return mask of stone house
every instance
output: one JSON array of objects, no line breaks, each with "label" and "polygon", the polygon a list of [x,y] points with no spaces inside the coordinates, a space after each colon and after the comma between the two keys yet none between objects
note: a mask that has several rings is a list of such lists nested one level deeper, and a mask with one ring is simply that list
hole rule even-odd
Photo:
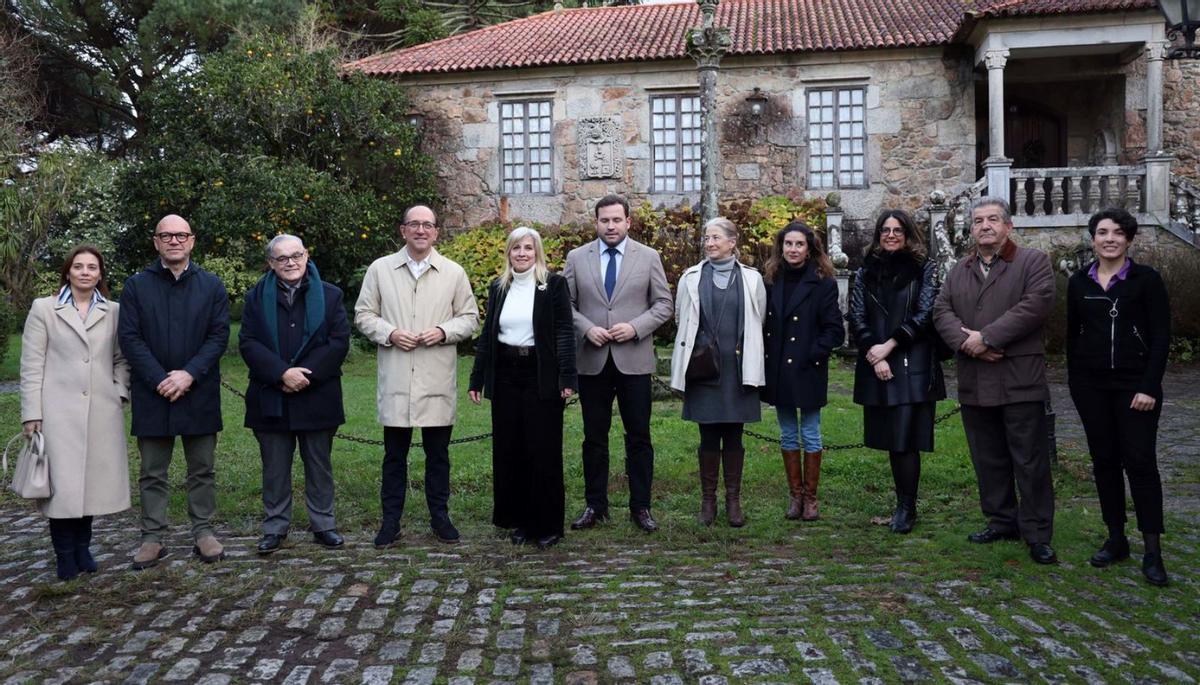
[{"label": "stone house", "polygon": [[[1165,60],[1165,26],[1153,0],[722,0],[714,23],[729,28],[732,43],[720,63],[716,108],[723,200],[800,192],[814,196],[838,192],[842,211],[831,212],[831,221],[868,220],[883,206],[922,210],[944,250],[962,239],[964,204],[981,193],[1006,195],[1014,202],[1015,222],[1026,234],[1065,244],[1077,243],[1087,215],[1102,205],[1123,204],[1138,214],[1152,240],[1176,246],[1195,245],[1200,223],[1200,63]],[[609,192],[668,206],[699,201],[701,123],[696,62],[688,56],[686,33],[701,22],[695,2],[556,10],[418,46],[371,56],[346,66],[411,88],[414,121],[421,123],[423,148],[437,160],[445,226],[465,228],[500,216],[554,224],[588,220],[594,200]]]}]

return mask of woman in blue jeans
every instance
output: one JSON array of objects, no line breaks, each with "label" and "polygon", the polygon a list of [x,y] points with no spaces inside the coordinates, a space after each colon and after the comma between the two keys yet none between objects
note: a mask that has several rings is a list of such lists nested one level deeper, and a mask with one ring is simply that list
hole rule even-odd
[{"label": "woman in blue jeans", "polygon": [[843,343],[845,334],[838,302],[838,292],[833,266],[818,235],[802,221],[794,220],[776,234],[764,271],[767,288],[767,315],[764,326],[766,381],[762,399],[776,408],[781,434],[781,448],[791,496],[786,519],[815,520],[819,518],[817,492],[823,446],[820,430],[820,410],[827,402],[828,378],[828,360],[832,350]]}]

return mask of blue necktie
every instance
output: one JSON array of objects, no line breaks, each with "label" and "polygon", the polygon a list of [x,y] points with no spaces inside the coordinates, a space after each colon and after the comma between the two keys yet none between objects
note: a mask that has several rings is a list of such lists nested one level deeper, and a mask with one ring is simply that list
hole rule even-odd
[{"label": "blue necktie", "polygon": [[605,251],[609,258],[606,270],[604,282],[604,286],[608,300],[611,300],[615,287],[617,272],[617,268],[616,259],[618,252],[617,248],[611,247]]}]

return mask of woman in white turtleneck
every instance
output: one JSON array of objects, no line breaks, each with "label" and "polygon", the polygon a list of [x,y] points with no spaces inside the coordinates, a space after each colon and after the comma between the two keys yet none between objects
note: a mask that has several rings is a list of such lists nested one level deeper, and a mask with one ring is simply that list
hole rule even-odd
[{"label": "woman in white turtleneck", "polygon": [[565,279],[547,270],[543,243],[536,230],[518,226],[507,238],[505,271],[490,284],[487,310],[469,383],[469,398],[478,405],[482,397],[492,400],[494,497],[493,525],[510,531],[513,544],[535,543],[540,548],[550,547],[562,539],[565,508],[562,456],[562,431],[565,400],[577,390],[575,347],[570,296]]},{"label": "woman in white turtleneck", "polygon": [[746,523],[739,500],[745,452],[742,442],[744,423],[760,421],[759,387],[765,383],[762,328],[766,306],[766,294],[762,278],[756,270],[737,261],[736,247],[738,232],[734,224],[722,216],[705,223],[704,242],[705,260],[685,271],[678,283],[676,301],[677,337],[673,348],[671,386],[684,393],[683,418],[698,423],[700,436],[698,455],[702,496],[698,520],[704,526],[712,525],[716,514],[716,492],[719,474],[724,473],[727,520],[733,528]]}]

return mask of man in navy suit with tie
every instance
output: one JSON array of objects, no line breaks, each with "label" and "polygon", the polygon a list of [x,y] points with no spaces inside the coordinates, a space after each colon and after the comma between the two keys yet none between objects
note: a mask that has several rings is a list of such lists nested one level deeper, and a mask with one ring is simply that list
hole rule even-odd
[{"label": "man in navy suit with tie", "polygon": [[570,251],[563,274],[569,287],[574,311],[574,327],[578,340],[579,394],[584,423],[583,462],[584,466],[586,509],[570,526],[576,530],[589,528],[608,518],[609,439],[613,400],[615,396],[624,426],[625,464],[630,490],[629,504],[632,521],[648,533],[659,529],[650,512],[650,494],[653,475],[653,448],[650,434],[651,380],[656,364],[651,334],[673,315],[672,299],[658,252],[628,237],[630,218],[628,201],[618,195],[608,195],[597,202],[595,209],[597,240]]}]

